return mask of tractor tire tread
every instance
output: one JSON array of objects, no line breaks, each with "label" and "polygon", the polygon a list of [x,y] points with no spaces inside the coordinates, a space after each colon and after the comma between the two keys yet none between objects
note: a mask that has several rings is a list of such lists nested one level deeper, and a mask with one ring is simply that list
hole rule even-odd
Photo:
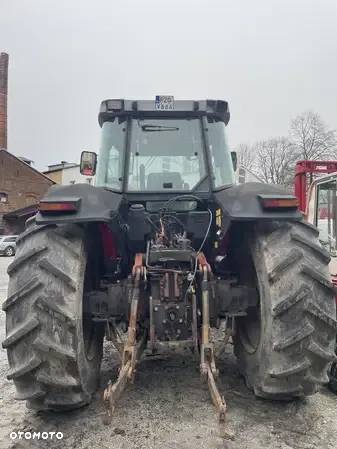
[{"label": "tractor tire tread", "polygon": [[34,276],[34,277],[26,282],[17,290],[13,292],[11,296],[10,296],[3,302],[2,306],[2,310],[5,311],[10,307],[15,305],[15,304],[26,296],[34,292],[38,288],[43,286],[42,282],[41,282],[37,276]]},{"label": "tractor tire tread", "polygon": [[[93,391],[90,386],[87,391],[83,386],[76,346],[77,342],[76,329],[77,298],[81,292],[76,283],[79,273],[83,271],[82,258],[83,246],[83,231],[78,225],[46,226],[38,226],[32,221],[28,228],[19,239],[16,258],[10,265],[8,271],[10,277],[8,298],[2,306],[6,313],[6,338],[3,343],[3,347],[7,348],[7,352],[10,370],[6,378],[13,380],[17,390],[16,399],[27,401],[27,407],[38,410],[68,410],[86,405],[90,402]],[[53,237],[57,232],[57,238]]]},{"label": "tractor tire tread", "polygon": [[257,396],[279,400],[287,399],[314,394],[321,384],[327,383],[328,379],[327,375],[329,363],[336,360],[334,349],[337,324],[335,298],[336,288],[330,281],[328,266],[330,258],[319,242],[317,229],[303,222],[270,222],[269,224],[258,223],[250,237],[249,243],[252,255],[261,279],[265,279],[265,290],[269,296],[264,312],[269,324],[264,330],[263,341],[256,352],[252,354],[245,348],[238,335],[235,342],[235,353],[238,357],[239,369],[246,379],[246,384],[251,386]]}]

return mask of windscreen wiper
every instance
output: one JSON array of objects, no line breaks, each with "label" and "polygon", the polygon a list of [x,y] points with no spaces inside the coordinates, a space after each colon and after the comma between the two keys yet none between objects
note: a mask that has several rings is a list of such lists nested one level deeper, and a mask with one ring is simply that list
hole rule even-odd
[{"label": "windscreen wiper", "polygon": [[179,131],[179,128],[177,127],[173,127],[161,125],[142,125],[141,127],[142,131],[147,132],[153,132],[170,131]]}]

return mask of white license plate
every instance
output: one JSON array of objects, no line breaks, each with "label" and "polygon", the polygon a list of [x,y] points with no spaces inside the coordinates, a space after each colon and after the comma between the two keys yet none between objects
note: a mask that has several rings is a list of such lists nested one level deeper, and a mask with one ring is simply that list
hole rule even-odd
[{"label": "white license plate", "polygon": [[155,109],[158,110],[174,110],[174,97],[172,96],[156,96],[155,101]]}]

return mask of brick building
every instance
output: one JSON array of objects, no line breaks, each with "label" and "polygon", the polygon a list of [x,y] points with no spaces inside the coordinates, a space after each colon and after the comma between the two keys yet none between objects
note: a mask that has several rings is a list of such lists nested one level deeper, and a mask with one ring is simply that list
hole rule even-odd
[{"label": "brick building", "polygon": [[22,232],[26,219],[36,212],[36,205],[49,188],[54,182],[46,176],[41,173],[19,158],[10,153],[6,150],[0,148],[0,234],[14,234]]}]

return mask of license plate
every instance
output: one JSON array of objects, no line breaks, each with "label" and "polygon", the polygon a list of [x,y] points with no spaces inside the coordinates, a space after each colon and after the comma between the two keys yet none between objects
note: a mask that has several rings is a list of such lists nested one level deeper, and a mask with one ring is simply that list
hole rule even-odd
[{"label": "license plate", "polygon": [[158,110],[164,111],[167,110],[174,110],[174,97],[172,96],[156,96],[155,99],[155,109]]}]

